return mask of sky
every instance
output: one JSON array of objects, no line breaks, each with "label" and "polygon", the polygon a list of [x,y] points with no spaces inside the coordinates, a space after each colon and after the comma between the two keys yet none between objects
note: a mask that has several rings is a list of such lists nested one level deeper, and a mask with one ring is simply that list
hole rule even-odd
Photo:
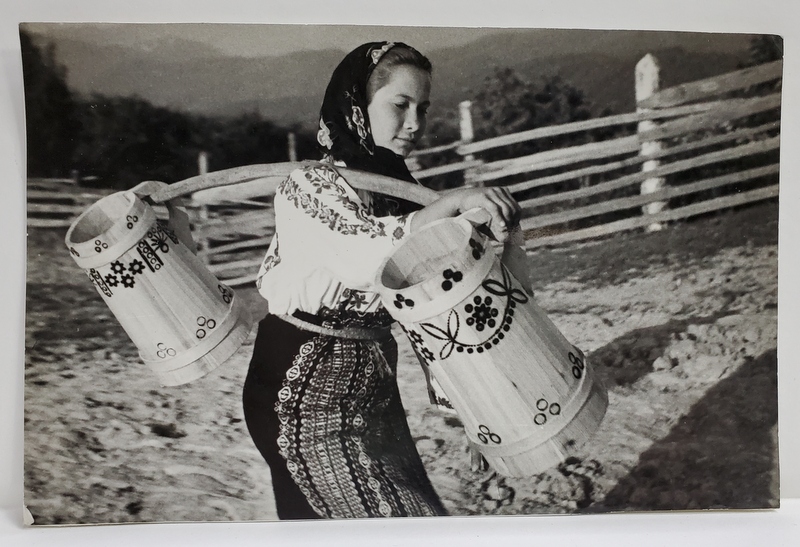
[{"label": "sky", "polygon": [[216,24],[126,25],[94,25],[61,23],[50,25],[35,25],[36,34],[56,39],[72,38],[99,44],[112,44],[146,49],[148,44],[167,37],[198,42],[231,55],[252,56],[276,56],[303,50],[338,49],[349,50],[353,43],[377,40],[406,40],[421,49],[429,49],[462,45],[488,35],[506,32],[513,32],[518,29],[484,28],[475,28],[466,34],[461,28],[431,27],[394,27],[370,25],[326,25],[323,33],[318,25],[265,25],[242,24],[238,25]]}]

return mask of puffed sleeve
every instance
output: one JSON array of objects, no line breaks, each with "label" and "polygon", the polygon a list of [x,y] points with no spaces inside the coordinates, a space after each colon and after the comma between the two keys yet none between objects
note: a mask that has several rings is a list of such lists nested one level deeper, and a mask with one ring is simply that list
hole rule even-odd
[{"label": "puffed sleeve", "polygon": [[295,263],[307,262],[307,270],[318,268],[325,269],[350,288],[361,290],[371,290],[379,266],[395,245],[405,238],[408,233],[412,215],[379,217],[371,215],[352,187],[330,166],[309,166],[295,171],[280,186],[275,198],[276,230],[280,235],[282,248],[297,255],[290,258]]}]

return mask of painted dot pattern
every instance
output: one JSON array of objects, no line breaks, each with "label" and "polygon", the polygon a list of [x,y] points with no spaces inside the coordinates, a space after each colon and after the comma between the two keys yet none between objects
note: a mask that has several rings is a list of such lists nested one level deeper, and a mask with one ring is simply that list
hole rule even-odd
[{"label": "painted dot pattern", "polygon": [[557,416],[561,414],[561,407],[559,403],[550,403],[545,398],[541,398],[536,401],[536,408],[539,412],[534,417],[534,423],[538,425],[544,425],[548,419],[548,415],[553,416]]},{"label": "painted dot pattern", "polygon": [[473,238],[470,238],[469,243],[472,251],[472,255],[475,260],[479,260],[483,255],[485,251],[483,245],[478,241]]},{"label": "painted dot pattern", "polygon": [[405,307],[410,308],[414,308],[415,302],[411,299],[407,299],[401,294],[397,294],[395,299],[394,304],[396,308],[401,309]]},{"label": "painted dot pattern", "polygon": [[452,289],[454,283],[462,281],[463,277],[463,273],[459,271],[454,271],[451,269],[445,269],[442,274],[443,280],[441,284],[443,290],[448,291]]},{"label": "painted dot pattern", "polygon": [[576,349],[575,353],[569,351],[568,358],[569,361],[572,366],[572,372],[573,376],[577,379],[581,379],[585,368],[584,360],[579,357],[580,353]]},{"label": "painted dot pattern", "polygon": [[222,296],[223,301],[227,304],[231,302],[233,297],[233,293],[231,289],[221,284],[218,284],[218,289]]},{"label": "painted dot pattern", "polygon": [[157,343],[157,350],[156,354],[159,358],[164,359],[168,357],[173,357],[176,355],[176,351],[172,348],[168,348],[164,343]]},{"label": "painted dot pattern", "polygon": [[477,435],[478,439],[485,444],[489,444],[490,442],[493,444],[501,444],[502,441],[500,436],[493,432],[485,425],[479,425],[479,431]]},{"label": "painted dot pattern", "polygon": [[196,336],[199,340],[205,337],[208,331],[213,330],[216,326],[216,321],[213,319],[208,318],[208,319],[203,316],[199,316],[197,319],[197,323],[199,327],[196,332]]}]

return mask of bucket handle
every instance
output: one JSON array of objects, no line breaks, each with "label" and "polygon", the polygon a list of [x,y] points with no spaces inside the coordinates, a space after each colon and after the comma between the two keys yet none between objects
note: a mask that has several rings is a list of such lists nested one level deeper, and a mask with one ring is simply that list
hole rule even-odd
[{"label": "bucket handle", "polygon": [[[532,284],[532,277],[527,263],[528,257],[523,248],[524,238],[520,226],[516,225],[509,233],[504,245],[501,261],[521,284],[526,293],[530,296],[534,295]],[[491,228],[491,214],[483,208],[478,207],[463,212],[456,218],[466,220],[475,226],[483,233],[496,240],[497,238]]]},{"label": "bucket handle", "polygon": [[[179,197],[175,197],[164,202],[167,208],[170,226],[180,241],[195,254],[197,254],[197,246],[192,236],[189,217],[184,206],[182,199]],[[170,186],[162,181],[144,181],[130,190],[135,195],[141,199],[149,198],[154,194]],[[152,198],[147,201],[153,201]]]}]

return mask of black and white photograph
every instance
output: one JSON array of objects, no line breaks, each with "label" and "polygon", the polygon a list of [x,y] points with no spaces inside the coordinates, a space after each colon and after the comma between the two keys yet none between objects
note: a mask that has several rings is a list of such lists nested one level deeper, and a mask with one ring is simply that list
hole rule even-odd
[{"label": "black and white photograph", "polygon": [[35,524],[298,519],[772,508],[779,504],[777,409],[777,267],[779,142],[783,45],[781,36],[630,31],[259,25],[42,24],[20,25],[26,102],[28,237],[25,400],[25,502]]},{"label": "black and white photograph", "polygon": [[[182,544],[177,534],[191,524],[197,541],[228,541],[218,531],[230,529],[245,544],[255,536],[232,523],[257,523],[277,544],[362,543],[378,529],[390,544],[526,540],[508,533],[520,524],[541,541],[567,541],[570,533],[638,517],[629,534],[643,533],[643,521],[686,523],[684,538],[707,536],[725,519],[728,546],[755,539],[746,522],[772,518],[771,538],[786,537],[786,495],[796,474],[788,452],[796,443],[783,406],[796,375],[785,358],[790,231],[786,230],[792,138],[790,36],[761,22],[720,31],[713,25],[562,25],[529,16],[478,25],[415,17],[376,19],[213,18],[61,16],[17,19],[19,88],[13,121],[18,127],[25,256],[19,352],[19,453],[15,469],[23,514],[15,534],[75,533],[78,525],[153,524],[162,544]],[[141,528],[99,526],[108,541]],[[594,535],[603,546],[617,536]]]}]

